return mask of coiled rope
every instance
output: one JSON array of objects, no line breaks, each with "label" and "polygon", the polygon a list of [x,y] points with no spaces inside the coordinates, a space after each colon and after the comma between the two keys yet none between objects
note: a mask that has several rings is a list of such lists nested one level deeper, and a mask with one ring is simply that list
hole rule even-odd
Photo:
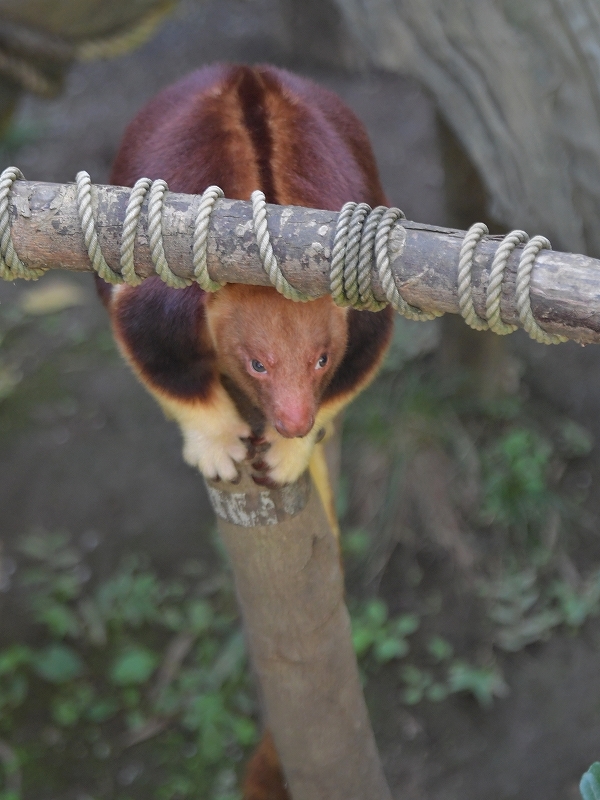
[{"label": "coiled rope", "polygon": [[503,322],[500,315],[500,301],[504,276],[509,257],[518,244],[526,244],[521,254],[518,267],[515,291],[518,314],[524,328],[531,338],[542,344],[558,344],[568,341],[567,337],[556,334],[549,334],[541,328],[534,318],[531,307],[530,294],[531,275],[536,258],[541,249],[552,249],[548,239],[542,236],[535,236],[530,240],[525,231],[515,230],[505,236],[498,247],[493,260],[486,291],[486,320],[479,317],[475,311],[472,299],[472,269],[475,250],[481,239],[490,232],[484,223],[475,223],[467,232],[463,240],[459,257],[458,286],[460,312],[467,324],[475,330],[490,330],[499,335],[504,335],[514,332],[518,327]]},{"label": "coiled rope", "polygon": [[[167,262],[163,241],[164,200],[168,187],[165,181],[142,178],[135,183],[128,200],[121,240],[120,272],[113,270],[106,261],[100,248],[93,211],[92,183],[88,173],[83,171],[76,175],[78,211],[85,243],[93,269],[108,283],[138,286],[144,279],[135,271],[134,250],[143,205],[147,198],[148,239],[155,272],[171,288],[183,288],[197,282],[207,293],[216,291],[226,284],[211,279],[207,264],[207,245],[211,214],[217,200],[225,196],[218,186],[209,186],[201,196],[195,221],[192,250],[194,280],[176,275]],[[379,311],[388,304],[408,319],[422,321],[440,317],[443,312],[420,309],[408,303],[402,296],[390,262],[392,235],[398,220],[406,218],[400,209],[379,206],[374,209],[364,203],[346,203],[339,213],[333,242],[330,277],[330,292],[336,304],[362,310]],[[554,344],[567,341],[566,337],[545,332],[533,317],[530,298],[531,275],[536,258],[541,249],[551,249],[550,241],[538,235],[530,240],[525,232],[518,230],[506,234],[495,253],[486,289],[486,319],[479,317],[474,308],[472,297],[472,271],[475,252],[480,240],[490,232],[483,223],[476,223],[466,233],[460,251],[458,270],[458,291],[460,312],[467,324],[477,330],[491,330],[500,335],[512,333],[517,327],[501,320],[500,303],[504,275],[510,255],[519,244],[525,244],[518,265],[515,294],[519,319],[530,337],[541,343]],[[23,179],[22,173],[16,167],[9,167],[0,174],[0,279],[38,279],[46,270],[24,266],[15,251],[10,231],[9,195],[14,181]],[[272,285],[286,298],[298,302],[305,302],[313,298],[291,285],[282,272],[273,250],[268,225],[265,195],[257,190],[251,195],[253,224],[262,266]],[[373,294],[372,277],[373,263],[387,301],[378,301]]]},{"label": "coiled rope", "polygon": [[259,248],[259,255],[265,271],[274,287],[286,298],[298,302],[306,302],[312,298],[294,288],[283,275],[273,251],[267,224],[266,200],[263,191],[256,190],[252,193],[251,198],[253,214],[253,227]]},{"label": "coiled rope", "polygon": [[[402,298],[391,269],[389,253],[390,235],[396,221],[405,218],[401,209],[379,206],[373,209],[365,203],[350,203],[344,205],[338,218],[333,245],[330,278],[330,290],[335,303],[340,306],[350,306],[356,309],[377,311],[389,304],[407,318],[420,321],[433,319],[442,313],[423,311],[409,304]],[[371,279],[373,257],[387,302],[377,301],[373,294]]]},{"label": "coiled rope", "polygon": [[0,176],[0,277],[5,280],[11,281],[18,278],[29,280],[35,280],[45,273],[44,269],[32,269],[23,264],[16,253],[12,240],[9,210],[9,197],[12,185],[15,180],[23,180],[23,175],[17,167],[7,167]]},{"label": "coiled rope", "polygon": [[122,234],[120,263],[122,280],[132,286],[138,286],[144,280],[135,272],[134,257],[135,241],[143,202],[152,182],[149,178],[140,178],[134,185],[127,205]]}]

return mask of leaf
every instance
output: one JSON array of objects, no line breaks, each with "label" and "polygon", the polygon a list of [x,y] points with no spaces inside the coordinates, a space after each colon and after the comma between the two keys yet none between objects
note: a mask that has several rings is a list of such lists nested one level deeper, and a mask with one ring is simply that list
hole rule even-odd
[{"label": "leaf", "polygon": [[63,279],[59,280],[54,279],[51,283],[42,283],[23,292],[20,298],[20,307],[26,313],[32,315],[40,315],[56,313],[72,306],[85,304],[86,299],[85,294],[79,286]]},{"label": "leaf", "polygon": [[386,663],[396,658],[401,658],[408,653],[409,647],[406,640],[392,637],[387,637],[375,644],[374,653],[376,660],[380,663]]},{"label": "leaf", "polygon": [[158,663],[158,656],[154,653],[146,648],[139,646],[131,646],[118,657],[113,664],[110,671],[110,679],[113,684],[120,686],[138,685],[145,683],[154,671]]},{"label": "leaf", "polygon": [[130,709],[136,709],[140,704],[142,697],[139,689],[138,689],[133,686],[123,687],[121,697],[124,705]]},{"label": "leaf", "polygon": [[78,607],[79,614],[83,623],[88,640],[94,645],[99,646],[104,646],[107,641],[107,633],[103,618],[97,603],[93,599],[85,598],[79,602]]},{"label": "leaf", "polygon": [[31,650],[26,646],[18,644],[10,647],[0,652],[0,675],[5,675],[14,672],[18,667],[31,661],[32,655]]},{"label": "leaf", "polygon": [[415,632],[419,628],[420,622],[419,617],[414,614],[404,614],[394,619],[390,626],[397,635],[401,637],[407,636]]},{"label": "leaf", "polygon": [[101,699],[91,704],[85,716],[92,722],[97,723],[101,723],[106,721],[115,715],[119,709],[119,705],[115,699]]},{"label": "leaf", "polygon": [[189,603],[187,607],[187,612],[189,624],[192,632],[199,634],[203,633],[209,629],[213,622],[214,615],[210,604],[202,600],[197,600]]},{"label": "leaf", "polygon": [[239,744],[244,747],[248,747],[256,742],[257,734],[256,726],[252,719],[244,717],[239,717],[234,720],[233,727],[236,738]]},{"label": "leaf", "polygon": [[589,454],[593,447],[594,441],[592,434],[582,426],[572,420],[566,420],[563,424],[560,431],[562,448],[566,456],[571,458],[584,456]]},{"label": "leaf", "polygon": [[579,591],[564,581],[556,581],[552,588],[552,594],[556,597],[565,622],[572,627],[580,627],[589,615],[597,613],[600,590],[597,573],[585,582],[584,586]]},{"label": "leaf", "polygon": [[438,661],[443,661],[452,657],[453,653],[453,647],[448,641],[443,638],[438,636],[434,636],[428,641],[427,648],[428,652]]},{"label": "leaf", "polygon": [[353,627],[352,636],[352,644],[357,657],[359,658],[366,654],[373,643],[374,637],[373,632],[367,628],[360,626],[362,627]]},{"label": "leaf", "polygon": [[68,697],[55,700],[52,705],[52,715],[55,722],[62,727],[71,727],[77,723],[80,717],[81,711],[79,703],[73,698]]},{"label": "leaf", "polygon": [[546,638],[552,628],[560,624],[564,620],[561,613],[548,609],[530,616],[513,626],[501,629],[497,634],[496,640],[499,647],[507,651],[515,652],[532,643]]},{"label": "leaf", "polygon": [[0,710],[6,707],[15,708],[20,706],[26,698],[28,693],[28,684],[26,679],[23,675],[17,674],[11,677],[6,686],[3,686],[0,692]]},{"label": "leaf", "polygon": [[352,557],[360,560],[366,556],[370,546],[370,537],[367,531],[360,529],[355,529],[347,532],[342,536],[341,544],[343,555],[347,557]]},{"label": "leaf", "polygon": [[537,579],[537,575],[535,569],[527,569],[519,572],[507,575],[497,582],[482,585],[481,589],[483,596],[491,597],[500,601],[513,602],[516,597],[525,593],[531,590],[535,591],[535,586]]},{"label": "leaf", "polygon": [[70,538],[68,534],[64,533],[48,533],[44,531],[37,531],[23,537],[19,542],[18,548],[22,553],[30,558],[42,561],[52,561],[60,551],[67,547]]},{"label": "leaf", "polygon": [[384,601],[379,599],[375,599],[368,602],[366,606],[364,616],[366,622],[374,627],[381,627],[386,622],[388,615],[387,607]]},{"label": "leaf", "polygon": [[141,711],[137,710],[133,710],[127,714],[125,718],[127,726],[130,730],[138,730],[144,727],[147,722],[147,719]]},{"label": "leaf", "polygon": [[53,596],[60,601],[68,601],[77,598],[81,595],[81,582],[78,576],[74,573],[61,573],[52,580],[51,587]]},{"label": "leaf", "polygon": [[79,634],[80,630],[78,619],[71,609],[64,605],[55,603],[47,605],[41,609],[36,616],[38,620],[47,626],[51,634],[58,638],[62,638],[67,635],[76,636]]},{"label": "leaf", "polygon": [[76,652],[68,646],[60,644],[55,644],[47,647],[37,653],[33,659],[33,665],[36,672],[44,679],[53,683],[65,683],[81,675],[84,669],[84,664]]},{"label": "leaf", "polygon": [[145,622],[159,622],[161,618],[161,611],[160,604],[165,594],[157,577],[150,573],[131,574],[131,571],[124,571],[100,587],[97,593],[96,600],[99,608],[106,622],[114,621],[128,623],[134,627],[139,627]]},{"label": "leaf", "polygon": [[448,681],[450,692],[470,691],[482,707],[490,707],[494,697],[505,697],[509,691],[508,687],[498,669],[494,667],[475,667],[465,662],[457,661],[450,665]]},{"label": "leaf", "polygon": [[426,682],[425,674],[417,667],[413,665],[407,665],[402,668],[401,675],[403,681],[413,686],[418,686],[425,685],[427,681]]},{"label": "leaf", "polygon": [[433,702],[439,702],[445,700],[449,693],[449,690],[447,686],[441,683],[436,682],[426,689],[425,696],[426,694],[427,699]]},{"label": "leaf", "polygon": [[580,790],[583,800],[600,800],[600,762],[595,762],[582,777],[580,784]]},{"label": "leaf", "polygon": [[184,616],[180,608],[172,607],[168,607],[163,610],[161,620],[163,625],[173,631],[181,631],[184,625]]}]

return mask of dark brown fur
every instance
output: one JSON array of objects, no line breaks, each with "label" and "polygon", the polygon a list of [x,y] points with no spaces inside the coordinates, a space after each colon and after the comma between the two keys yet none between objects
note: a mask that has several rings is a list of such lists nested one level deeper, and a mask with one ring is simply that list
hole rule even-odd
[{"label": "dark brown fur", "polygon": [[[183,290],[170,290],[156,277],[135,288],[123,287],[111,297],[106,284],[99,287],[111,314],[116,337],[139,377],[183,426],[193,414],[210,413],[228,419],[222,380],[242,393],[284,437],[301,436],[324,414],[337,412],[372,379],[388,345],[392,326],[391,308],[378,313],[348,311],[337,308],[329,296],[308,304],[291,304],[270,288],[229,286],[209,297],[195,285]],[[309,81],[272,67],[217,65],[197,71],[162,92],[141,111],[127,129],[110,177],[113,184],[131,186],[142,176],[165,179],[173,192],[200,193],[210,184],[220,185],[228,198],[248,200],[253,189],[262,188],[268,202],[338,210],[349,200],[366,202],[373,206],[385,203],[369,141],[359,120],[335,95]],[[252,761],[245,785],[245,800],[284,800],[288,797],[272,740],[268,734]],[[264,360],[267,376],[252,373],[252,359]],[[329,355],[324,369],[314,366],[322,353]]]}]

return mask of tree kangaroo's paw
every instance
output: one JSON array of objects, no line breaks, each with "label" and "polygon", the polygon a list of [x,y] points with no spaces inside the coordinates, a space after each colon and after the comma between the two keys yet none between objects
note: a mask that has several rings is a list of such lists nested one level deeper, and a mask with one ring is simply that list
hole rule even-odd
[{"label": "tree kangaroo's paw", "polygon": [[246,460],[248,453],[247,444],[241,440],[248,439],[251,435],[250,427],[245,422],[240,422],[235,426],[226,430],[206,432],[195,429],[187,429],[183,430],[184,443],[183,450],[184,461],[200,470],[204,476],[210,479],[221,479],[226,481],[235,482],[240,478],[236,464]]},{"label": "tree kangaroo's paw", "polygon": [[281,436],[273,429],[268,428],[263,437],[270,445],[268,449],[252,462],[253,472],[253,479],[257,484],[271,487],[295,482],[307,468],[314,445],[316,435],[311,432],[308,436],[301,438],[288,439]]},{"label": "tree kangaroo's paw", "polygon": [[273,489],[277,488],[280,484],[271,478],[269,466],[263,458],[259,456],[252,463],[252,479],[257,485]]}]

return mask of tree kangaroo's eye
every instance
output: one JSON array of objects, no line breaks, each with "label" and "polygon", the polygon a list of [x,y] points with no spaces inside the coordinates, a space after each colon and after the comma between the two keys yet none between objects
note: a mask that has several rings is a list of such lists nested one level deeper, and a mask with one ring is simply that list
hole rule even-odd
[{"label": "tree kangaroo's eye", "polygon": [[316,369],[321,369],[325,367],[325,366],[328,362],[328,355],[326,354],[322,354],[318,361],[317,360]]},{"label": "tree kangaroo's eye", "polygon": [[255,359],[252,359],[251,364],[252,369],[256,372],[259,373],[266,373],[266,369],[264,365],[259,361]]}]

